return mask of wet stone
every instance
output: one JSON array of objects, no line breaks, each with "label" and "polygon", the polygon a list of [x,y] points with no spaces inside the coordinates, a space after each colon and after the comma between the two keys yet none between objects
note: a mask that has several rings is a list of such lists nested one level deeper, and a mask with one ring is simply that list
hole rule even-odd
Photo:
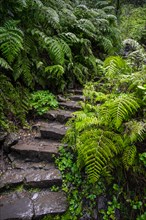
[{"label": "wet stone", "polygon": [[10,151],[10,147],[18,143],[19,137],[18,135],[14,133],[10,133],[6,138],[3,145],[3,148],[5,152],[9,152]]},{"label": "wet stone", "polygon": [[26,143],[19,141],[19,143],[12,147],[11,150],[16,152],[20,154],[21,154],[22,157],[34,159],[52,161],[54,160],[54,155],[57,156],[58,154],[58,149],[60,145],[60,143],[59,142],[50,140],[34,139],[34,140]]},{"label": "wet stone", "polygon": [[0,189],[8,187],[13,187],[19,184],[19,185],[23,183],[25,186],[41,188],[43,187],[45,188],[51,186],[55,184],[57,185],[61,185],[62,183],[62,178],[59,170],[50,166],[50,169],[38,169],[40,168],[33,169],[29,168],[24,170],[19,169],[15,169],[9,170],[3,173],[0,178]]},{"label": "wet stone", "polygon": [[66,211],[67,210],[67,206],[66,197],[63,192],[55,192],[43,191],[45,192],[36,193],[32,196],[32,200],[34,204],[34,207],[35,217],[41,217],[48,214],[53,214],[62,213]]},{"label": "wet stone", "polygon": [[9,170],[5,172],[1,175],[0,180],[0,188],[8,187],[13,186],[15,186],[22,183],[24,179],[24,173],[20,172],[22,171],[16,170]]},{"label": "wet stone", "polygon": [[16,169],[20,169],[24,170],[31,169],[43,169],[48,170],[52,168],[55,168],[55,165],[53,163],[49,163],[45,161],[39,162],[28,161],[28,162],[24,160],[20,159],[15,159],[12,163],[12,167]]},{"label": "wet stone", "polygon": [[66,122],[72,117],[72,113],[71,111],[67,111],[59,109],[60,110],[52,110],[45,114],[44,113],[44,117],[52,121],[55,120],[61,123],[65,123]]},{"label": "wet stone", "polygon": [[33,187],[42,187],[46,188],[50,186],[55,184],[57,185],[61,185],[62,181],[61,175],[59,171],[60,170],[55,169],[52,169],[48,170],[29,170],[27,174],[24,175],[26,175],[25,180],[26,178],[26,185]]},{"label": "wet stone", "polygon": [[67,91],[70,93],[72,93],[78,95],[82,95],[83,91],[82,89],[71,89]]},{"label": "wet stone", "polygon": [[4,132],[0,131],[0,145],[3,141],[4,143],[4,139],[5,140],[7,136],[7,132]]},{"label": "wet stone", "polygon": [[85,97],[82,95],[73,95],[69,97],[71,98],[70,99],[74,101],[84,101]]},{"label": "wet stone", "polygon": [[70,109],[76,111],[77,110],[81,110],[81,106],[75,101],[67,101],[65,102],[61,102],[59,103],[60,107],[67,109]]},{"label": "wet stone", "polygon": [[2,220],[6,220],[15,219],[20,220],[25,219],[23,220],[28,220],[32,219],[33,215],[34,215],[33,210],[33,204],[31,200],[28,195],[29,194],[21,193],[11,193],[8,195],[1,195],[0,200],[0,219]]},{"label": "wet stone", "polygon": [[61,140],[64,136],[68,128],[66,126],[59,123],[57,123],[53,122],[55,123],[46,124],[42,126],[41,125],[40,131],[42,138],[46,138],[56,140]]}]

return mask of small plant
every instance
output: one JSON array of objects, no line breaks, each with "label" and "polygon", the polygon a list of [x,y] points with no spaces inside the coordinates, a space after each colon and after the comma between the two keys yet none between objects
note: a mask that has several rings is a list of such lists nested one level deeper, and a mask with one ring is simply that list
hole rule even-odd
[{"label": "small plant", "polygon": [[31,95],[31,99],[30,101],[32,109],[34,109],[38,115],[42,115],[48,111],[48,110],[52,108],[53,109],[57,108],[58,107],[58,103],[54,95],[48,91],[44,91],[42,90],[40,91],[35,92]]}]

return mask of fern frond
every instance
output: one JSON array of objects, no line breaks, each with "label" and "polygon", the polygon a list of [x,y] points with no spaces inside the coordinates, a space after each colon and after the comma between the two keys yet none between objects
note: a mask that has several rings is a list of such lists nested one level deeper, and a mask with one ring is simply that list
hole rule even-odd
[{"label": "fern frond", "polygon": [[95,113],[90,112],[92,113],[86,113],[83,111],[78,111],[73,114],[78,118],[75,121],[75,127],[77,132],[81,132],[82,131],[90,128],[91,127],[99,125],[99,121],[97,117],[93,114]]},{"label": "fern frond", "polygon": [[134,164],[137,151],[136,146],[134,145],[130,146],[127,146],[125,150],[124,151],[122,159],[123,161],[124,166],[126,169],[127,170]]},{"label": "fern frond", "polygon": [[50,7],[43,7],[42,9],[42,13],[44,13],[46,18],[46,22],[52,25],[52,27],[56,29],[58,32],[60,28],[60,21],[59,14],[56,12],[57,11]]},{"label": "fern frond", "polygon": [[11,70],[13,69],[11,67],[6,60],[2,58],[0,58],[0,66],[3,68]]},{"label": "fern frond", "polygon": [[76,25],[77,27],[90,37],[95,37],[94,34],[96,33],[96,29],[93,23],[88,19],[80,19]]},{"label": "fern frond", "polygon": [[102,8],[108,6],[109,3],[106,1],[98,1],[96,4],[97,9],[98,8]]},{"label": "fern frond", "polygon": [[58,78],[59,80],[60,76],[61,78],[64,73],[64,68],[60,65],[52,65],[54,66],[49,66],[45,68],[45,72],[48,72],[52,75],[48,75],[48,78]]},{"label": "fern frond", "polygon": [[132,143],[138,141],[142,141],[146,135],[146,123],[145,123],[141,121],[131,120],[133,121],[130,121],[126,123],[125,122],[126,128],[125,133],[129,140],[130,137],[131,144]]},{"label": "fern frond", "polygon": [[130,117],[130,115],[134,114],[135,111],[140,107],[136,98],[131,94],[122,94],[116,98],[111,102],[110,100],[109,112],[112,118],[112,121],[116,128],[118,129],[124,120]]},{"label": "fern frond", "polygon": [[[102,173],[102,170],[107,164],[111,159],[118,151],[116,146],[113,140],[112,139],[113,135],[116,135],[112,132],[106,131],[104,131],[100,129],[91,129],[90,131],[84,132],[80,135],[79,139],[77,139],[78,162],[78,165],[80,168],[85,165],[87,174],[88,174],[90,180],[93,182],[97,181],[99,177]],[[117,134],[117,138],[121,139]]]},{"label": "fern frond", "polygon": [[111,56],[105,59],[103,67],[105,68],[106,73],[106,77],[109,78],[114,78],[116,76],[118,77],[119,75],[123,73],[123,74],[125,73],[126,74],[130,72],[131,70],[129,66],[126,62],[127,61],[123,60],[120,56]]},{"label": "fern frond", "polygon": [[105,51],[106,52],[110,53],[108,54],[112,53],[113,49],[113,45],[110,39],[106,38],[107,37],[102,37],[102,44]]},{"label": "fern frond", "polygon": [[19,56],[15,64],[14,65],[13,70],[13,74],[12,74],[15,81],[16,81],[21,77],[24,81],[24,82],[27,86],[31,86],[33,79],[33,77],[30,70],[31,64],[29,59],[28,58],[27,54],[24,51],[21,55],[20,53]]},{"label": "fern frond", "polygon": [[43,46],[49,53],[49,55],[52,60],[54,63],[55,64],[63,65],[64,63],[64,53],[62,49],[62,47],[59,41],[57,40],[59,39],[55,39],[51,37],[46,36],[44,33],[45,32],[42,32],[37,29],[33,29],[31,32],[32,34],[37,36],[41,38],[39,39],[43,42]]},{"label": "fern frond", "polygon": [[60,44],[62,48],[62,50],[64,54],[69,60],[71,63],[72,61],[72,54],[71,50],[69,46],[64,40],[60,39],[59,40]]},{"label": "fern frond", "polygon": [[62,39],[69,43],[77,43],[81,40],[73,33],[69,32],[65,33],[61,33],[60,36]]},{"label": "fern frond", "polygon": [[[115,8],[112,6],[106,6],[101,9],[104,10],[106,12],[110,12],[114,10]],[[114,15],[113,16],[116,18]]]},{"label": "fern frond", "polygon": [[60,43],[56,40],[52,38],[47,41],[49,54],[51,58],[54,62],[54,64],[58,64],[63,65],[64,63],[64,54]]},{"label": "fern frond", "polygon": [[83,65],[80,63],[75,63],[73,68],[73,72],[75,76],[80,83],[81,84],[83,84],[85,81],[86,77],[88,74],[88,68]]},{"label": "fern frond", "polygon": [[19,53],[23,48],[23,32],[19,29],[15,27],[16,22],[12,20],[6,22],[4,26],[5,27],[0,27],[0,50],[1,50],[4,57],[11,63]]}]

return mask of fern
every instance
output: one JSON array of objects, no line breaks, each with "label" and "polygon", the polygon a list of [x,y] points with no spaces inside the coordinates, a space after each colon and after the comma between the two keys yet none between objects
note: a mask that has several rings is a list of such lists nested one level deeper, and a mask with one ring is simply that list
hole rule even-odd
[{"label": "fern", "polygon": [[5,23],[4,27],[0,27],[0,49],[5,58],[11,63],[13,62],[16,56],[18,56],[19,52],[23,49],[23,32],[19,29],[15,27],[16,23],[16,21],[10,20]]},{"label": "fern", "polygon": [[122,94],[114,100],[112,101],[114,102],[110,102],[109,111],[111,118],[112,116],[112,121],[116,128],[118,129],[121,125],[124,120],[130,117],[130,115],[134,114],[139,107],[140,107],[138,103],[136,98],[131,94]]},{"label": "fern", "polygon": [[[54,39],[45,35],[44,33],[38,30],[35,29],[31,31],[33,35],[36,35],[40,37],[40,39],[43,43],[43,47],[48,51],[49,55],[53,61],[55,63],[53,64],[58,64],[63,65],[64,63],[64,53],[62,49],[61,43],[56,39]],[[65,45],[65,43],[63,44]],[[65,48],[65,46],[63,47]],[[66,47],[67,49],[67,46]],[[68,49],[69,51],[69,48]]]},{"label": "fern", "polygon": [[146,123],[145,123],[141,121],[131,120],[133,121],[130,121],[126,123],[125,124],[126,127],[125,134],[127,138],[125,139],[128,140],[132,143],[136,142],[137,141],[142,141],[144,139],[146,132]]},{"label": "fern", "polygon": [[11,66],[10,66],[6,60],[2,58],[0,58],[0,66],[8,70],[12,70]]},{"label": "fern", "polygon": [[57,76],[58,79],[61,78],[64,73],[64,68],[60,65],[52,65],[54,66],[49,66],[45,68],[45,72],[49,72],[51,75],[48,76],[48,78],[56,78]]},{"label": "fern", "polygon": [[[86,171],[89,177],[90,181],[94,182],[98,180],[100,175],[102,175],[102,169],[104,169],[104,168],[114,155],[118,153],[118,151],[113,139],[111,138],[116,135],[112,132],[106,131],[104,131],[100,129],[92,129],[92,130],[85,132],[81,134],[79,140],[77,139],[78,162],[79,167],[85,166],[86,167]],[[119,144],[122,143],[121,137],[117,135],[117,139],[119,140]]]},{"label": "fern", "polygon": [[64,40],[60,39],[59,38],[60,45],[61,43],[62,50],[64,54],[64,56],[65,56],[70,60],[68,61],[72,62],[72,54],[71,50],[69,46]]},{"label": "fern", "polygon": [[73,33],[69,32],[65,33],[61,33],[60,36],[62,38],[67,42],[71,44],[72,43],[78,43],[80,41],[78,37]]},{"label": "fern", "polygon": [[28,58],[26,53],[24,52],[21,54],[20,54],[18,58],[16,63],[14,64],[13,69],[13,77],[16,82],[20,77],[24,80],[24,82],[27,86],[31,86],[32,85],[33,77],[30,70],[30,60]]},{"label": "fern", "polygon": [[106,76],[107,78],[111,78],[111,79],[117,76],[118,78],[119,76],[119,75],[123,73],[124,74],[128,74],[131,70],[129,65],[119,56],[111,56],[105,59],[103,67],[104,67],[106,72]]},{"label": "fern", "polygon": [[127,170],[133,165],[134,165],[136,154],[137,153],[137,149],[135,145],[131,145],[133,146],[127,146],[125,150],[124,151],[122,159],[123,161],[124,166]]},{"label": "fern", "polygon": [[110,39],[106,38],[107,37],[102,37],[102,41],[103,39],[102,43],[104,50],[110,54],[113,52],[113,45]]}]

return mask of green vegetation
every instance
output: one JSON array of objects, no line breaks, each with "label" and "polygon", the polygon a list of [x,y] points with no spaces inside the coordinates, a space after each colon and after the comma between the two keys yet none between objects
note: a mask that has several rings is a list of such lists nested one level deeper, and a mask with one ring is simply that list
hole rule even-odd
[{"label": "green vegetation", "polygon": [[32,93],[30,101],[30,104],[34,110],[35,110],[38,115],[43,115],[45,113],[51,108],[53,109],[58,107],[58,103],[54,95],[47,91],[41,90],[43,91],[39,91]]},{"label": "green vegetation", "polygon": [[[87,6],[70,1],[65,1],[59,0],[53,1],[37,0],[26,0],[22,1],[18,0],[7,1],[1,0],[0,11],[1,16],[0,23],[0,69],[2,76],[0,88],[4,94],[1,98],[3,103],[7,100],[13,100],[13,94],[11,91],[8,95],[1,86],[5,77],[5,82],[8,82],[7,90],[11,87],[15,90],[15,85],[20,84],[20,86],[26,88],[31,92],[38,88],[45,89],[49,89],[52,91],[64,91],[69,85],[82,84],[99,76],[101,60],[99,58],[103,59],[106,55],[116,53],[120,47],[120,34],[117,25],[116,18],[113,13],[113,8],[107,2],[106,4],[98,3],[94,9],[87,5]],[[5,116],[7,121],[11,122],[11,117],[4,115],[5,110],[8,107],[3,104],[0,110],[1,119],[0,122],[2,127],[8,127],[5,125]],[[21,105],[22,98],[17,98],[17,105],[13,105],[9,108],[9,112],[13,112],[13,117],[17,119],[17,107]],[[17,94],[21,93],[21,88],[20,89]],[[14,106],[15,112],[12,109]]]},{"label": "green vegetation", "polygon": [[[68,0],[15,0],[7,1],[1,0],[0,9],[0,129],[9,130],[14,129],[19,126],[27,125],[27,116],[34,110],[36,114],[42,115],[51,108],[56,108],[58,105],[54,93],[64,92],[67,88],[82,85],[84,89],[85,102],[82,102],[82,110],[74,113],[76,117],[68,121],[69,129],[64,140],[69,146],[60,148],[60,157],[55,160],[62,173],[63,179],[63,190],[68,194],[69,210],[61,216],[54,216],[54,219],[66,220],[90,219],[105,219],[144,220],[146,216],[145,210],[146,188],[146,176],[145,172],[146,164],[146,50],[146,6],[143,1],[136,0],[132,1],[120,0],[103,1],[99,0],[72,1]],[[100,207],[100,198],[104,198],[103,207]],[[45,216],[44,219],[51,219],[53,216]]]},{"label": "green vegetation", "polygon": [[[61,154],[60,161],[56,160],[63,174],[64,180],[64,190],[69,194],[70,204],[69,210],[65,219],[70,219],[69,215],[75,217],[72,219],[78,219],[86,213],[89,219],[94,219],[94,208],[101,219],[117,219],[117,209],[123,219],[145,219],[145,200],[146,196],[145,185],[146,181],[145,166],[145,157],[146,147],[145,143],[146,137],[146,116],[145,112],[146,106],[146,65],[138,65],[133,66],[128,60],[132,57],[130,52],[126,60],[118,56],[111,56],[104,60],[103,67],[103,75],[98,82],[86,84],[84,91],[84,96],[88,98],[82,104],[83,110],[73,113],[77,116],[68,122],[71,127],[68,131],[65,139],[65,143],[67,142],[69,147],[66,149],[61,149]],[[98,198],[103,195],[106,195],[108,200],[106,203],[107,208],[102,210],[98,210]],[[133,55],[132,60],[137,59]],[[145,53],[143,50],[143,55],[145,58]],[[130,41],[134,44],[136,42]]]}]

